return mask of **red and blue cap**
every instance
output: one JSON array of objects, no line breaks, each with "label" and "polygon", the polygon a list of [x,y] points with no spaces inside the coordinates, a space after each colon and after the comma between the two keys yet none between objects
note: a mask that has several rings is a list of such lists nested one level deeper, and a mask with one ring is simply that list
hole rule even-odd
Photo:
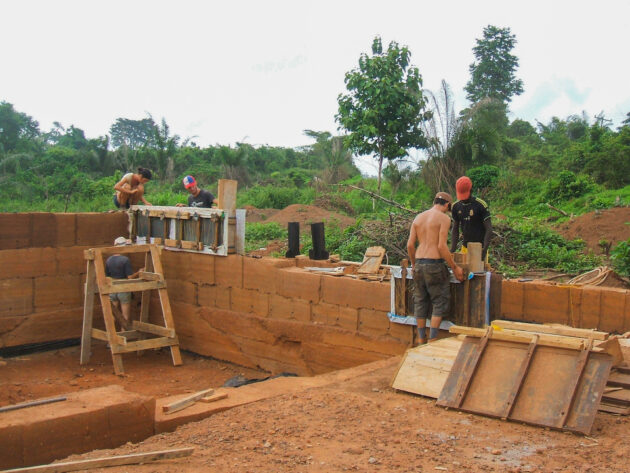
[{"label": "red and blue cap", "polygon": [[190,175],[188,175],[183,178],[183,184],[186,189],[188,189],[196,185],[196,181],[194,177]]}]

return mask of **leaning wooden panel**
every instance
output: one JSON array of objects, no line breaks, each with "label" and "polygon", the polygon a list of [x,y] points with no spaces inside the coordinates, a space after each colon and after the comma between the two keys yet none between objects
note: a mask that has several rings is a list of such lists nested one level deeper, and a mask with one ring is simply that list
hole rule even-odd
[{"label": "leaning wooden panel", "polygon": [[[612,357],[604,353],[586,352],[573,349],[537,345],[532,353],[528,355],[530,345],[526,343],[494,339],[490,338],[477,364],[467,389],[459,405],[460,410],[502,418],[508,412],[507,419],[557,429],[562,429],[589,434],[612,364]],[[458,402],[457,396],[466,373],[470,371],[469,362],[478,355],[481,345],[481,338],[467,337],[464,341],[438,400],[438,405],[457,408]],[[581,368],[580,359],[587,354],[585,365]],[[580,377],[576,384],[576,374]],[[526,361],[526,370],[522,369]],[[565,406],[569,406],[568,414]]]},{"label": "leaning wooden panel", "polygon": [[450,337],[407,350],[392,383],[394,389],[434,398],[438,397],[453,365],[462,342],[458,337]]}]

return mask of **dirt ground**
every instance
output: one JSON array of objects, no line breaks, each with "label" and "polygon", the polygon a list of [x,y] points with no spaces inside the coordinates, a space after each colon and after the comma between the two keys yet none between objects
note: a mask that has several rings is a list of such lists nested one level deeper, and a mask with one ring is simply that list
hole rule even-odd
[{"label": "dirt ground", "polygon": [[141,357],[131,353],[123,357],[126,375],[122,377],[114,376],[111,354],[102,342],[94,342],[93,353],[89,364],[79,365],[80,347],[76,346],[53,351],[37,353],[11,358],[1,359],[0,364],[0,406],[8,405],[85,389],[113,384],[119,384],[129,391],[156,397],[163,397],[221,386],[227,379],[241,374],[247,378],[265,378],[266,373],[211,359],[187,352],[182,352],[184,365],[173,367],[169,350],[146,350]]},{"label": "dirt ground", "polygon": [[599,244],[602,239],[612,244],[613,249],[618,242],[630,239],[630,208],[626,207],[618,207],[605,210],[587,213],[562,224],[558,228],[559,233],[564,237],[568,239],[573,239],[580,238],[585,241],[588,249],[592,249],[595,254],[603,254],[602,249]]},{"label": "dirt ground", "polygon": [[355,222],[354,218],[342,214],[337,212],[331,211],[312,205],[292,204],[282,210],[268,209],[256,209],[252,207],[246,207],[247,211],[246,218],[246,222],[275,222],[285,226],[290,222],[300,222],[300,231],[310,233],[310,223],[325,222],[336,221],[341,228],[345,228]]},{"label": "dirt ground", "polygon": [[450,471],[455,472],[499,471],[504,472],[627,472],[630,444],[626,440],[630,431],[629,418],[598,413],[591,436],[587,437],[447,410],[436,406],[434,400],[391,390],[390,383],[399,361],[396,356],[378,370],[346,381],[253,403],[220,413],[201,421],[182,426],[172,433],[156,435],[138,444],[128,444],[116,450],[93,452],[72,458],[94,458],[111,454],[125,454],[175,448],[195,447],[192,457],[143,465],[113,468],[99,471],[118,472],[277,472],[339,472],[343,471],[418,472]]}]

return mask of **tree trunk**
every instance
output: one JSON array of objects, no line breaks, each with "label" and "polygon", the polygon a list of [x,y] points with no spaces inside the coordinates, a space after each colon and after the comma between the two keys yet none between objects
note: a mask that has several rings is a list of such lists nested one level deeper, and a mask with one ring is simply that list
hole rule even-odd
[{"label": "tree trunk", "polygon": [[378,175],[378,179],[377,192],[379,196],[381,193],[381,188],[382,172],[383,156],[381,155],[379,155],[379,160]]}]

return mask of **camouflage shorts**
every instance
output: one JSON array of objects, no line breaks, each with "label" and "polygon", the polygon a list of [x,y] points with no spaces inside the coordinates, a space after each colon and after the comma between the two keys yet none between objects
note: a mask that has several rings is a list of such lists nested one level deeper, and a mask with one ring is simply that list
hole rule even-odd
[{"label": "camouflage shorts", "polygon": [[[447,268],[443,260],[439,259],[427,259],[423,258],[415,260],[413,273],[414,287],[413,295],[414,307],[414,314],[416,318],[427,319],[429,315],[437,317],[447,317],[450,313],[450,276]],[[431,315],[429,312],[431,305],[433,309]]]}]

